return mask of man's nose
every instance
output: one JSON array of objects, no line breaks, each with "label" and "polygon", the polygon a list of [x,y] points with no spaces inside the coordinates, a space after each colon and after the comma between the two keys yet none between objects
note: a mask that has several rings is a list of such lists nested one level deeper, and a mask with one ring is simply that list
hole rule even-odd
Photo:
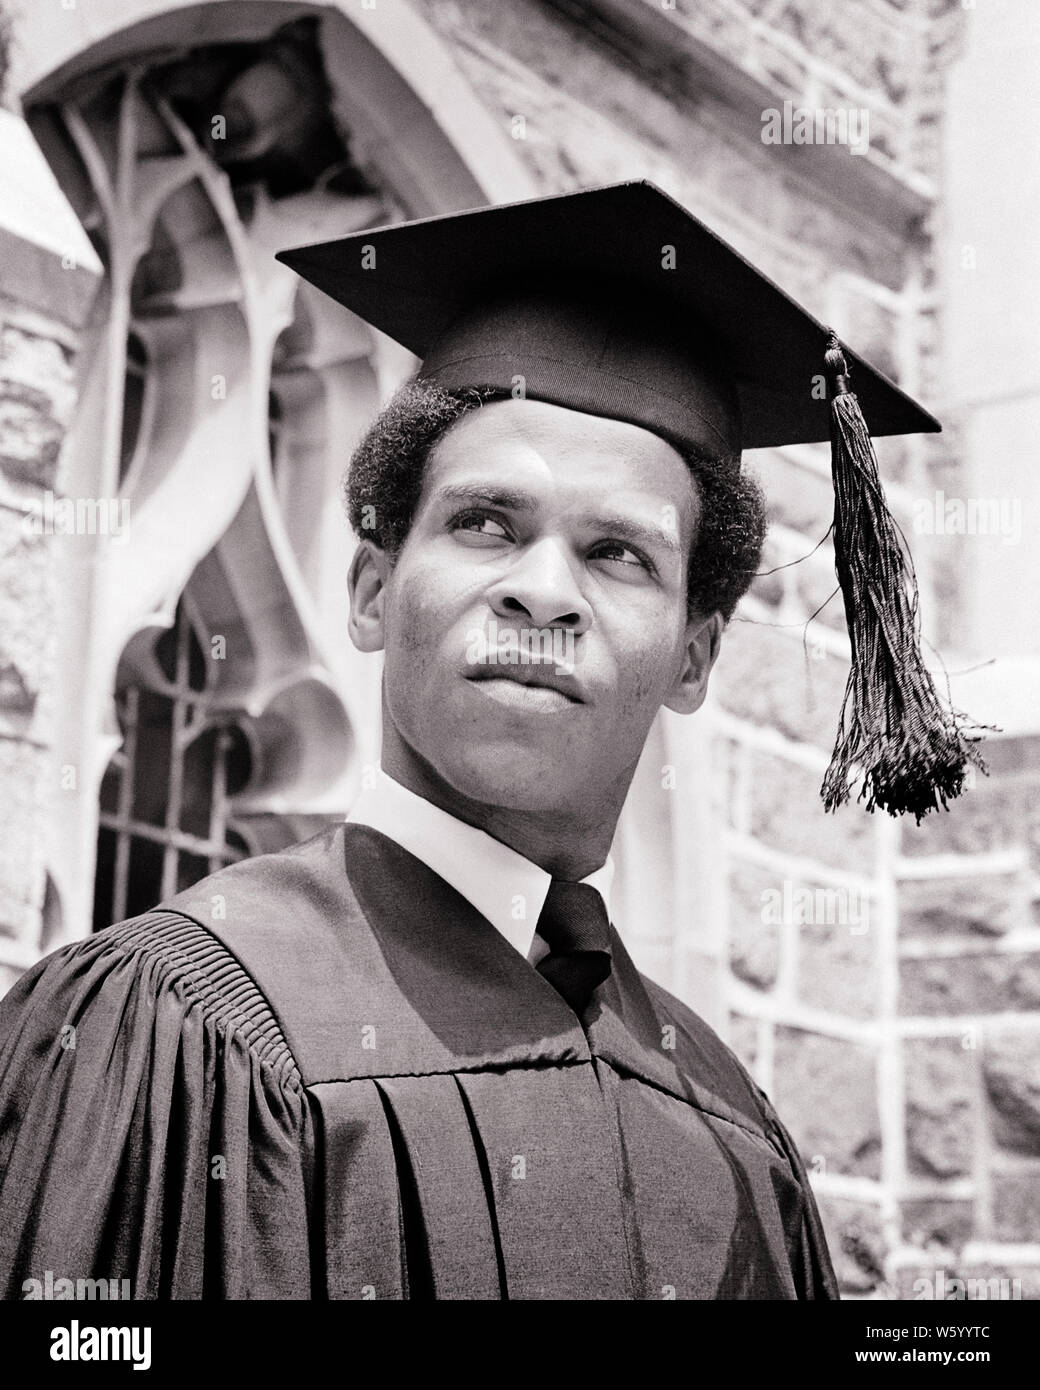
[{"label": "man's nose", "polygon": [[592,610],[581,589],[573,558],[560,540],[547,537],[521,551],[508,570],[490,589],[488,599],[497,616],[508,618],[524,617],[535,628],[562,626],[580,636],[592,623]]}]

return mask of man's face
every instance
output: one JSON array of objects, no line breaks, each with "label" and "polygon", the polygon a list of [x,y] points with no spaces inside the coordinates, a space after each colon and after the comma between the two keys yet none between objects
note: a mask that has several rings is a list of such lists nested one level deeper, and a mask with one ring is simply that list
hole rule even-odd
[{"label": "man's face", "polygon": [[639,427],[538,402],[509,400],[469,411],[439,442],[429,459],[411,530],[392,568],[386,567],[380,633],[385,653],[385,707],[391,730],[461,797],[514,810],[582,813],[600,797],[622,800],[654,717],[663,703],[684,711],[699,706],[721,624],[687,621],[687,562],[700,506],[687,465],[669,444]]}]

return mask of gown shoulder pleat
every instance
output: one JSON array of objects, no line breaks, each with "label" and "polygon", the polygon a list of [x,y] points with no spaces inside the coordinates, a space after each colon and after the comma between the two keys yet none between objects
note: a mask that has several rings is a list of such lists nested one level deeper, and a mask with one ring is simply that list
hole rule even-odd
[{"label": "gown shoulder pleat", "polygon": [[304,1173],[308,1110],[295,1061],[260,990],[219,941],[195,923],[175,913],[156,911],[108,929],[50,955],[25,973],[0,1003],[0,1291],[5,1298],[31,1297],[32,1282],[66,1291],[59,1280],[112,1279],[133,1298],[309,1297],[310,1271]]}]

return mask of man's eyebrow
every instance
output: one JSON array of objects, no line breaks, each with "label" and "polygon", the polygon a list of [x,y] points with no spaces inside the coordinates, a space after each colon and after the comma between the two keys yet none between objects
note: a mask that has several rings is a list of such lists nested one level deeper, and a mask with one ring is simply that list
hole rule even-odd
[{"label": "man's eyebrow", "polygon": [[437,501],[468,503],[476,502],[500,507],[504,509],[525,513],[535,512],[539,505],[536,499],[529,494],[495,484],[459,483],[445,485],[435,491],[432,500]]},{"label": "man's eyebrow", "polygon": [[590,526],[616,537],[651,547],[660,547],[680,554],[682,549],[676,531],[670,528],[644,523],[630,517],[617,514],[597,513],[585,519]]},{"label": "man's eyebrow", "polygon": [[[663,526],[656,526],[619,513],[596,512],[579,518],[581,524],[610,536],[651,547],[661,548],[681,554],[682,550],[676,530]],[[496,484],[459,484],[447,484],[435,491],[432,501],[459,503],[474,503],[494,506],[528,515],[538,510],[540,503],[530,494]]]}]

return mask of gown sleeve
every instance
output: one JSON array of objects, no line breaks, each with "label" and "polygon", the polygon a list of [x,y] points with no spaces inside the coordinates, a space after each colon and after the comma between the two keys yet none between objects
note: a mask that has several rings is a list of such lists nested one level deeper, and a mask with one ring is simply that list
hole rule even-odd
[{"label": "gown sleeve", "polygon": [[126,1279],[131,1298],[308,1298],[311,1292],[306,1189],[308,1115],[298,1070],[267,1001],[218,939],[181,915],[157,910],[58,951],[33,966],[0,1002],[0,1296],[11,1300],[33,1296],[32,1280]]}]

